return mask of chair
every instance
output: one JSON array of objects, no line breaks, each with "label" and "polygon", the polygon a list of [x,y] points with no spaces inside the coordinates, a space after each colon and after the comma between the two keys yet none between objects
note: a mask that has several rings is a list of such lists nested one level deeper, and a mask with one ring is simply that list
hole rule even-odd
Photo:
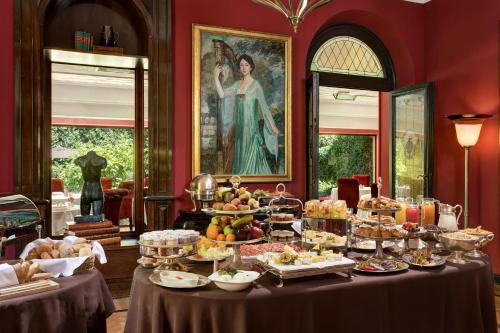
[{"label": "chair", "polygon": [[103,191],[112,189],[112,187],[113,179],[110,177],[101,177],[100,179],[100,183]]},{"label": "chair", "polygon": [[359,183],[357,179],[351,178],[337,178],[338,196],[338,200],[345,200],[348,208],[352,208],[354,213],[356,213],[359,200]]},{"label": "chair", "polygon": [[56,178],[52,178],[51,181],[51,192],[60,192],[64,193],[64,183],[62,179]]},{"label": "chair", "polygon": [[356,174],[352,175],[352,178],[357,179],[360,185],[366,186],[366,187],[370,186],[370,176],[366,174]]}]

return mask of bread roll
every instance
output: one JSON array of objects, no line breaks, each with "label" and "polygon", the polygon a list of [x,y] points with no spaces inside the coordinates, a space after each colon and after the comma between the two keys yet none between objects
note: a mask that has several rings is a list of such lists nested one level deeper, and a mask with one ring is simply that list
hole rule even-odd
[{"label": "bread roll", "polygon": [[90,256],[92,252],[91,251],[90,247],[84,247],[79,250],[78,256]]},{"label": "bread roll", "polygon": [[60,258],[60,254],[59,250],[55,249],[51,251],[50,254],[52,258]]},{"label": "bread roll", "polygon": [[36,253],[39,255],[44,252],[50,252],[53,248],[52,244],[48,243],[43,243],[35,248]]},{"label": "bread roll", "polygon": [[43,252],[40,254],[40,258],[43,259],[52,259],[52,256],[47,252]]},{"label": "bread roll", "polygon": [[71,245],[67,244],[63,244],[59,249],[61,259],[62,258],[70,257],[73,252],[72,247]]},{"label": "bread roll", "polygon": [[29,262],[26,262],[26,261],[21,264],[20,275],[20,280],[18,276],[18,279],[21,284],[27,282],[26,277],[27,277],[30,266]]},{"label": "bread roll", "polygon": [[39,272],[40,268],[39,264],[35,263],[33,264],[31,264],[28,270],[28,272],[26,278],[26,282],[30,282],[34,274]]},{"label": "bread roll", "polygon": [[36,281],[50,278],[53,275],[50,273],[37,273],[32,276],[31,281]]},{"label": "bread roll", "polygon": [[88,241],[84,238],[79,238],[73,243],[76,244],[83,244],[87,242]]}]

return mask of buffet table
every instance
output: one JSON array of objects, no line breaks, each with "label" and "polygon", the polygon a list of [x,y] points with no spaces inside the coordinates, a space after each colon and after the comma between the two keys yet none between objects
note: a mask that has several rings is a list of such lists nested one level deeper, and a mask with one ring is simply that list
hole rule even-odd
[{"label": "buffet table", "polygon": [[[276,280],[269,275],[265,275],[250,288],[240,292],[227,292],[217,288],[213,283],[203,288],[188,290],[162,288],[150,282],[148,278],[152,270],[139,267],[135,269],[125,332],[325,332],[368,332],[373,333],[408,332],[441,332],[466,333],[497,332],[494,293],[493,275],[489,261],[476,260],[465,265],[448,264],[442,268],[422,270],[412,270],[396,274],[371,275],[356,273],[352,279],[336,275],[290,280],[281,288],[276,288]],[[197,264],[191,272],[209,275],[213,266],[209,264]]]},{"label": "buffet table", "polygon": [[106,332],[106,318],[114,312],[114,306],[111,296],[102,276],[96,269],[91,272],[84,273],[69,277],[54,280],[60,284],[60,289],[27,296],[23,296],[8,300],[0,301],[0,313],[1,331],[21,333],[28,332],[41,332],[45,333],[56,332]]}]

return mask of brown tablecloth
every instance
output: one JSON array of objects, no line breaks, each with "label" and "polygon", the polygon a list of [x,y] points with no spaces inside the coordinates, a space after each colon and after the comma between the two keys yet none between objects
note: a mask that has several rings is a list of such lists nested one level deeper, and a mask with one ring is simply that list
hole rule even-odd
[{"label": "brown tablecloth", "polygon": [[[135,271],[125,332],[204,332],[287,332],[331,332],[430,333],[435,332],[466,333],[497,332],[495,311],[493,275],[488,261],[474,261],[465,265],[448,264],[444,267],[430,270],[411,270],[401,273],[386,275],[375,275],[358,274],[351,279],[334,275],[285,281],[283,289],[275,287],[276,280],[268,276],[261,277],[252,288],[239,292],[227,292],[217,288],[213,283],[200,289],[186,290],[162,288],[151,283],[148,278],[152,271],[138,267]],[[211,266],[205,265],[194,270],[209,273]]]},{"label": "brown tablecloth", "polygon": [[64,333],[93,332],[106,332],[106,318],[114,312],[115,308],[109,291],[101,274],[96,269],[91,272],[84,273],[69,277],[55,279],[60,285],[60,289],[11,299],[0,302],[0,333],[16,333],[35,332],[46,333],[59,332]]}]

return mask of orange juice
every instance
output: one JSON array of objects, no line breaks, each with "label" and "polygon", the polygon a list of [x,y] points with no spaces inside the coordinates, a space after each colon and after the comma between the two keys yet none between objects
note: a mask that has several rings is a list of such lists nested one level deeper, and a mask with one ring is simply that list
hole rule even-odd
[{"label": "orange juice", "polygon": [[400,201],[401,209],[395,213],[395,219],[397,224],[402,224],[406,223],[406,210],[408,205],[406,201]]},{"label": "orange juice", "polygon": [[425,199],[424,200],[421,207],[421,223],[422,225],[431,224],[435,224],[435,206],[433,198],[429,200]]}]

